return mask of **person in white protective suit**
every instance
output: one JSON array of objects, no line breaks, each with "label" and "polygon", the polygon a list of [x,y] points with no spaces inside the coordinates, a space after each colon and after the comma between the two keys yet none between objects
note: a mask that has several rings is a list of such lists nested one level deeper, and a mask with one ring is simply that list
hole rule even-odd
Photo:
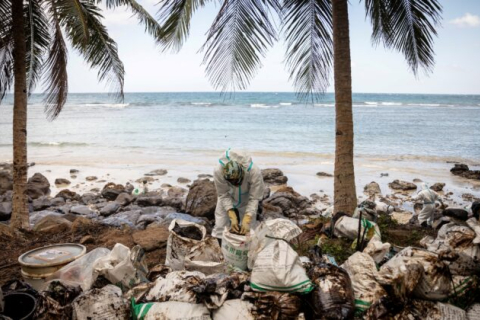
[{"label": "person in white protective suit", "polygon": [[418,218],[420,225],[424,227],[428,226],[432,226],[434,217],[435,203],[437,201],[439,201],[443,207],[443,203],[437,193],[429,188],[427,183],[422,183],[421,188],[423,189],[413,198],[415,202],[416,201],[423,201],[423,206],[422,210],[419,214]]},{"label": "person in white protective suit", "polygon": [[215,213],[215,226],[211,235],[221,240],[224,227],[230,227],[231,232],[242,234],[247,234],[256,223],[256,218],[259,204],[263,197],[265,187],[261,171],[253,162],[250,156],[227,149],[220,158],[218,166],[214,169],[214,181],[218,198]]}]

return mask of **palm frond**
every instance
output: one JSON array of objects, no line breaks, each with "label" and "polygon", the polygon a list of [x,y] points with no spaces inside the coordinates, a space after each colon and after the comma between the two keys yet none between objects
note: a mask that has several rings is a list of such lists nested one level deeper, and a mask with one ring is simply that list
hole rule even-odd
[{"label": "palm frond", "polygon": [[12,34],[12,20],[11,5],[12,5],[10,0],[2,0],[0,3],[0,18],[1,16],[0,23],[0,48],[1,50],[4,46],[8,46],[11,40]]},{"label": "palm frond", "polygon": [[207,39],[202,49],[205,53],[204,62],[206,66],[206,72],[214,88],[224,91],[239,89],[245,89],[261,65],[261,59],[276,38],[276,31],[270,20],[270,11],[265,2],[261,0],[225,0],[207,35]]},{"label": "palm frond", "polygon": [[106,81],[115,95],[119,100],[123,99],[124,73],[124,67],[119,57],[116,43],[109,35],[106,28],[100,21],[102,17],[100,10],[96,5],[89,1],[81,1],[80,4],[87,20],[87,26],[89,34],[89,40],[85,45],[77,35],[74,28],[69,28],[68,25],[70,21],[69,19],[62,20],[62,24],[65,28],[67,35],[73,46],[85,59],[91,68],[98,69],[98,77],[100,81]]},{"label": "palm frond", "polygon": [[107,9],[112,9],[124,6],[130,9],[140,22],[145,26],[145,30],[154,38],[156,42],[160,42],[161,38],[161,27],[157,20],[147,11],[144,7],[134,0],[108,0],[104,1],[100,0],[93,1],[96,4],[104,3]]},{"label": "palm frond", "polygon": [[55,0],[56,11],[62,26],[65,30],[67,34],[75,36],[75,42],[78,44],[86,45],[89,39],[89,33],[88,26],[87,15],[82,4],[82,0]]},{"label": "palm frond", "polygon": [[44,11],[41,7],[38,1],[29,0],[25,7],[25,12],[26,16],[25,21],[25,29],[27,44],[27,53],[26,57],[27,67],[27,87],[29,96],[33,91],[36,84],[41,78],[45,55],[48,50],[51,39],[50,40],[49,23]]},{"label": "palm frond", "polygon": [[67,99],[68,89],[67,62],[67,48],[63,37],[59,19],[56,10],[55,6],[52,2],[51,12],[52,14],[51,20],[53,27],[53,35],[52,42],[45,65],[45,69],[46,79],[45,77],[46,87],[45,91],[46,95],[44,101],[46,105],[45,110],[49,119],[54,120],[60,113]]},{"label": "palm frond", "polygon": [[150,14],[146,9],[134,0],[126,0],[126,4],[134,14],[137,18],[145,27],[145,31],[149,33],[155,40],[156,42],[160,42],[162,36],[161,31],[161,27],[157,20],[152,16]]},{"label": "palm frond", "polygon": [[290,72],[290,79],[292,79],[298,95],[303,101],[308,98],[315,99],[317,93],[322,93],[328,88],[333,61],[332,18],[332,9],[330,0],[285,0],[283,8],[284,28],[287,46],[286,59],[286,64]]},{"label": "palm frond", "polygon": [[403,53],[409,66],[416,76],[420,67],[427,72],[430,72],[434,64],[434,55],[433,46],[434,38],[437,34],[436,28],[440,23],[442,8],[437,0],[389,0],[382,4],[380,0],[371,0],[366,1],[367,13],[372,21],[374,27],[373,38],[375,42],[383,42],[386,47],[395,49]]},{"label": "palm frond", "polygon": [[5,96],[5,94],[10,90],[13,83],[14,76],[13,73],[13,42],[11,41],[0,48],[0,104]]},{"label": "palm frond", "polygon": [[188,36],[190,27],[190,21],[193,14],[197,9],[204,6],[206,2],[205,0],[164,0],[160,2],[161,7],[158,13],[159,20],[162,27],[161,36],[161,44],[164,48],[164,50],[171,50],[175,52],[179,51]]}]

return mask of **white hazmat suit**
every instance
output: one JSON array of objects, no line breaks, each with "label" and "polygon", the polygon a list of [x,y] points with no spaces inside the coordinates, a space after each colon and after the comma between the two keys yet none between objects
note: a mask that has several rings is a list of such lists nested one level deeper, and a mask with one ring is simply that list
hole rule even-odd
[{"label": "white hazmat suit", "polygon": [[[222,238],[222,234],[225,227],[230,225],[230,220],[227,214],[227,211],[234,208],[238,210],[240,216],[239,225],[243,219],[246,212],[252,214],[251,229],[255,227],[257,214],[259,203],[263,197],[265,187],[261,170],[253,162],[250,156],[229,149],[223,153],[219,160],[219,164],[214,171],[214,181],[218,198],[215,213],[215,225],[212,232],[212,236],[218,238]],[[245,170],[245,175],[240,186],[235,186],[229,183],[223,176],[223,167],[230,161],[235,161],[241,165]]]},{"label": "white hazmat suit", "polygon": [[427,222],[428,226],[432,226],[433,222],[435,206],[435,202],[440,200],[439,195],[428,187],[427,183],[422,183],[422,189],[414,198],[415,201],[423,201],[423,206],[422,210],[419,214],[418,219],[420,224]]}]

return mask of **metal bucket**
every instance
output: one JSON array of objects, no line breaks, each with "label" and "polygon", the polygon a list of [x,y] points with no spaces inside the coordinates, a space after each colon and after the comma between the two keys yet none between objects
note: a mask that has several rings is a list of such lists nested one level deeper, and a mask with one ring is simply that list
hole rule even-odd
[{"label": "metal bucket", "polygon": [[86,253],[86,247],[79,244],[65,243],[67,244],[56,244],[35,249],[22,254],[18,259],[21,266],[21,273],[26,282],[30,284],[35,290],[40,291],[45,283],[45,279],[59,269],[82,256]]}]

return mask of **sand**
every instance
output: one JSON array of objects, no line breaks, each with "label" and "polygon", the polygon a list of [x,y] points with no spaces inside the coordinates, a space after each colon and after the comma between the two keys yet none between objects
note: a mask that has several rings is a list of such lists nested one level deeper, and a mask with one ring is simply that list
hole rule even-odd
[{"label": "sand", "polygon": [[[148,184],[149,191],[160,188],[162,184],[167,184],[187,187],[189,183],[178,183],[177,178],[182,177],[192,181],[198,178],[198,174],[212,174],[220,152],[185,152],[181,154],[166,152],[162,154],[153,153],[149,155],[131,153],[107,155],[97,154],[81,157],[65,156],[52,156],[48,157],[44,154],[36,156],[35,152],[30,152],[29,161],[33,161],[37,164],[29,169],[29,177],[37,172],[44,174],[49,180],[52,185],[52,196],[61,189],[68,188],[81,194],[96,188],[101,188],[108,182],[123,183],[129,182],[136,186],[141,185],[135,181],[142,178],[144,174],[157,169],[165,169],[169,172],[163,176],[153,176],[154,181]],[[380,185],[383,195],[391,194],[392,190],[388,188],[388,183],[396,179],[408,181],[419,179],[430,184],[441,182],[445,183],[444,193],[453,192],[451,205],[458,206],[466,205],[470,202],[462,198],[462,194],[470,194],[480,199],[480,182],[458,177],[451,174],[450,169],[454,165],[445,161],[431,161],[397,158],[388,159],[384,158],[356,158],[355,163],[357,194],[360,199],[366,199],[362,189],[368,182],[375,181]],[[301,194],[307,196],[315,193],[322,196],[327,195],[331,199],[333,195],[333,177],[317,177],[316,172],[333,173],[334,155],[325,155],[290,153],[257,153],[252,155],[254,162],[261,168],[280,168],[289,179],[288,184]],[[73,182],[68,186],[57,186],[53,184],[56,178],[65,178]],[[70,168],[79,170],[75,178],[71,177]],[[90,181],[85,179],[89,176],[96,176],[98,180]]]}]

